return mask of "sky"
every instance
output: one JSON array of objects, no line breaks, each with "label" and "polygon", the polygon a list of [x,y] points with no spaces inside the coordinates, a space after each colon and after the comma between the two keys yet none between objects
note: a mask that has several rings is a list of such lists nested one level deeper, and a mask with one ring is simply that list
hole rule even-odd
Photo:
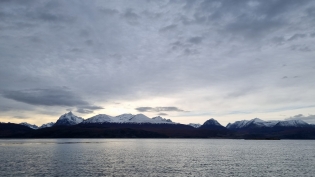
[{"label": "sky", "polygon": [[0,0],[0,122],[27,122],[39,125],[49,122],[54,122],[63,114],[71,110],[75,115],[86,118],[99,114],[115,116],[125,113],[144,114],[149,117],[160,116],[181,123],[202,123],[211,118],[218,120],[222,125],[239,120],[249,120],[257,117],[264,120],[300,119],[315,125],[315,1],[309,0],[220,0],[158,0],[127,0],[123,1],[83,0]]}]

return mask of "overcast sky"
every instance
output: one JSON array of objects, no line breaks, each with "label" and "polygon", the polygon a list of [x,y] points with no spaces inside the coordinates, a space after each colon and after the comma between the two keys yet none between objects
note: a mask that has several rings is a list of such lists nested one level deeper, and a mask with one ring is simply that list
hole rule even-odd
[{"label": "overcast sky", "polygon": [[76,115],[87,118],[97,114],[106,114],[114,116],[125,113],[137,114],[141,113],[151,117],[159,115],[181,123],[201,123],[213,117],[225,126],[229,122],[257,117],[265,120],[301,119],[311,123],[315,122],[315,1],[301,0],[231,0],[215,1],[167,0],[163,1],[139,0],[112,1],[94,0],[40,0],[0,0],[0,122],[25,122],[40,124],[57,120],[60,115],[70,110]]}]

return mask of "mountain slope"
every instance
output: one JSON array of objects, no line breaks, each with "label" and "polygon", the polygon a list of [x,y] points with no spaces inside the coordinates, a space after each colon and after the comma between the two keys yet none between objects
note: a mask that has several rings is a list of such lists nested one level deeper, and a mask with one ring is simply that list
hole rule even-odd
[{"label": "mountain slope", "polygon": [[55,126],[69,126],[78,124],[84,121],[84,119],[80,117],[75,116],[71,111],[70,112],[65,114],[60,117],[54,125]]},{"label": "mountain slope", "polygon": [[287,120],[285,121],[280,121],[274,126],[277,127],[310,127],[310,125],[302,120]]},{"label": "mountain slope", "polygon": [[86,124],[87,123],[100,123],[109,122],[113,122],[112,118],[114,118],[110,116],[105,114],[100,114],[95,116],[94,116],[83,121],[82,123]]},{"label": "mountain slope", "polygon": [[11,123],[0,123],[0,138],[7,137],[5,138],[16,137],[21,137],[26,133],[34,131],[37,131],[24,125]]},{"label": "mountain slope", "polygon": [[198,128],[202,125],[201,124],[195,123],[190,123],[187,125],[194,127],[194,128]]},{"label": "mountain slope", "polygon": [[216,130],[220,130],[227,129],[223,126],[217,121],[215,119],[211,118],[212,119],[207,120],[204,124],[199,127],[199,129],[209,129]]},{"label": "mountain slope", "polygon": [[39,129],[51,127],[56,123],[52,122],[49,122],[51,123],[47,123],[40,126]]},{"label": "mountain slope", "polygon": [[114,117],[104,114],[101,114],[94,116],[85,120],[82,122],[83,124],[94,123],[121,123],[136,124],[134,123],[141,124],[147,123],[156,124],[176,124],[169,119],[166,119],[159,116],[151,118],[148,117],[142,114],[133,115],[131,114],[124,114]]},{"label": "mountain slope", "polygon": [[233,123],[229,123],[227,126],[228,129],[247,129],[264,128],[268,128],[285,127],[305,127],[309,126],[309,124],[301,120],[294,120],[276,121],[278,120],[272,121],[266,121],[256,118],[255,119],[249,120],[247,120],[237,121]]},{"label": "mountain slope", "polygon": [[19,124],[25,126],[26,126],[32,129],[38,129],[39,127],[34,124],[33,125],[26,122],[23,122]]}]

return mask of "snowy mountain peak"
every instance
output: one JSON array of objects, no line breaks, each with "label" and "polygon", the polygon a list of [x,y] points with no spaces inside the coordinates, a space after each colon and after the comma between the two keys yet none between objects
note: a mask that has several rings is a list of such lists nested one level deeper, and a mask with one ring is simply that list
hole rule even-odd
[{"label": "snowy mountain peak", "polygon": [[38,125],[37,127],[34,123],[33,125],[26,122],[22,122],[22,123],[19,124],[22,125],[23,125],[33,129],[38,129]]},{"label": "snowy mountain peak", "polygon": [[124,114],[114,117],[104,114],[101,114],[97,115],[87,119],[81,123],[87,124],[85,123],[141,123],[139,124],[143,123],[162,124],[176,124],[169,119],[166,119],[159,116],[158,117],[150,118],[146,116],[143,114],[131,115],[133,114]]},{"label": "snowy mountain peak", "polygon": [[83,121],[84,121],[84,119],[80,117],[75,116],[71,111],[63,115],[59,118],[55,124],[56,126],[61,125],[66,125],[66,126],[79,124],[80,123]]},{"label": "snowy mountain peak", "polygon": [[127,121],[132,117],[135,115],[129,114],[123,114],[118,116],[117,116],[113,118],[113,122],[120,123],[126,122]]},{"label": "snowy mountain peak", "polygon": [[253,122],[264,122],[264,121],[258,118],[255,118],[249,121]]},{"label": "snowy mountain peak", "polygon": [[110,116],[105,114],[100,114],[95,116],[94,116],[83,121],[82,123],[100,123],[109,122],[113,122],[112,118],[114,118]]},{"label": "snowy mountain peak", "polygon": [[170,119],[166,119],[160,116],[155,117],[151,118],[157,122],[168,123],[173,123]]}]

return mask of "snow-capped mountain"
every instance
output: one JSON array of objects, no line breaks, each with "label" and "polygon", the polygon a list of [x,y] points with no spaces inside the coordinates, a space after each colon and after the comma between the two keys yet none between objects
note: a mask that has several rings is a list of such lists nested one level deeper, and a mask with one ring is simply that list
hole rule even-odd
[{"label": "snow-capped mountain", "polygon": [[199,127],[199,128],[206,129],[227,129],[219,123],[219,122],[212,118],[208,120],[204,123],[204,124]]},{"label": "snow-capped mountain", "polygon": [[152,118],[150,118],[142,114],[133,115],[131,114],[124,114],[114,117],[104,114],[101,114],[97,115],[87,119],[81,123],[87,124],[88,123],[136,123],[140,124],[143,123],[162,124],[175,124],[170,119],[166,119],[159,116]]},{"label": "snow-capped mountain", "polygon": [[113,118],[115,123],[121,123],[128,122],[130,118],[131,118],[135,115],[129,114],[121,114],[123,115],[119,115]]},{"label": "snow-capped mountain", "polygon": [[280,127],[306,127],[310,126],[310,125],[302,120],[287,120],[283,121],[279,121],[275,126]]},{"label": "snow-capped mountain", "polygon": [[272,127],[276,125],[279,121],[264,121],[258,118],[254,118],[256,119],[248,120],[236,121],[236,122],[231,124],[230,122],[227,126],[228,129],[235,129],[248,128],[252,127],[250,128],[261,127]]},{"label": "snow-capped mountain", "polygon": [[113,117],[110,116],[105,114],[100,114],[95,116],[94,116],[83,121],[82,123],[99,123],[110,122],[114,122],[112,121]]},{"label": "snow-capped mountain", "polygon": [[23,125],[33,129],[38,129],[39,127],[34,124],[33,125],[26,122],[23,122],[19,124],[22,125]]},{"label": "snow-capped mountain", "polygon": [[275,127],[301,127],[310,126],[307,123],[301,120],[297,120],[279,121],[276,120],[272,121],[265,121],[258,118],[254,118],[256,119],[248,120],[237,121],[233,123],[229,123],[226,127],[229,129],[236,129],[255,128],[263,128],[270,127],[268,128]]},{"label": "snow-capped mountain", "polygon": [[190,123],[187,125],[194,127],[194,128],[198,128],[202,125],[201,124],[195,123]]},{"label": "snow-capped mountain", "polygon": [[150,118],[142,114],[133,115],[131,114],[124,114],[113,118],[113,122],[118,123],[144,123],[161,124],[175,124],[169,119],[165,119],[159,116],[152,118]]},{"label": "snow-capped mountain", "polygon": [[51,123],[47,123],[40,126],[39,129],[44,128],[52,127],[55,123],[53,122],[49,122]]},{"label": "snow-capped mountain", "polygon": [[75,125],[80,123],[84,121],[84,119],[80,117],[75,116],[71,111],[70,112],[65,114],[60,117],[54,125],[55,126],[59,126],[61,125],[66,126]]},{"label": "snow-capped mountain", "polygon": [[174,124],[174,122],[173,122],[169,119],[162,118],[161,116],[159,116],[151,118],[157,122],[155,123],[165,123]]}]

